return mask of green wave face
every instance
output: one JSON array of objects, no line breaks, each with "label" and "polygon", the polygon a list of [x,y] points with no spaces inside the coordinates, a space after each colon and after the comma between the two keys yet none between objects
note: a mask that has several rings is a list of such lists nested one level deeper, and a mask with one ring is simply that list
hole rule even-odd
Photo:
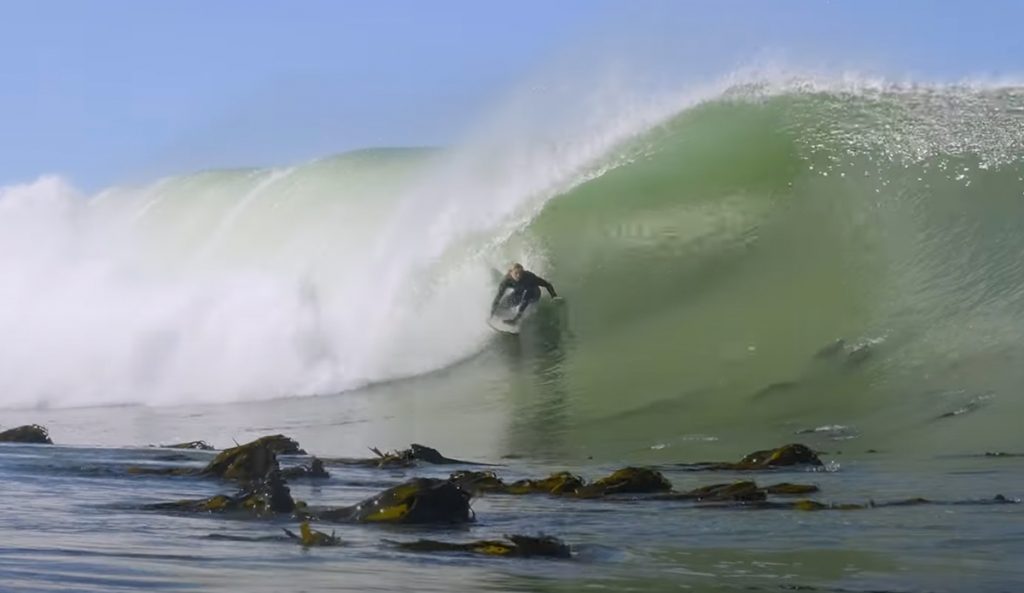
[{"label": "green wave face", "polygon": [[[1012,429],[1009,418],[1022,410],[1019,331],[1024,325],[1024,181],[1024,92],[945,89],[844,93],[790,92],[757,100],[727,98],[698,106],[625,146],[617,157],[628,163],[551,201],[522,237],[541,245],[552,278],[569,300],[563,310],[549,308],[536,350],[538,382],[563,394],[569,414],[561,424],[566,440],[609,453],[651,445],[727,437],[754,443],[803,429],[834,426],[833,437],[863,433],[882,446],[934,447],[951,438],[984,444],[994,431]],[[935,418],[955,410],[968,410],[948,420]]]}]

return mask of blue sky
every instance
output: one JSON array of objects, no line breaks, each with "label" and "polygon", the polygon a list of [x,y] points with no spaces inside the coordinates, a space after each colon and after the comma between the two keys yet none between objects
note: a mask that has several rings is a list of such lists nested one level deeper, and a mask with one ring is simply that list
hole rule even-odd
[{"label": "blue sky", "polygon": [[901,77],[940,79],[1021,74],[1024,69],[1024,40],[1017,30],[1024,19],[1024,3],[1011,0],[960,2],[937,0],[789,0],[665,1],[653,0],[385,1],[137,0],[0,0],[0,185],[31,180],[44,173],[61,173],[85,189],[206,168],[289,163],[366,146],[445,144],[485,115],[503,96],[538,74],[571,76],[615,62],[671,79],[718,74],[765,53],[785,56],[789,62],[873,70]]}]

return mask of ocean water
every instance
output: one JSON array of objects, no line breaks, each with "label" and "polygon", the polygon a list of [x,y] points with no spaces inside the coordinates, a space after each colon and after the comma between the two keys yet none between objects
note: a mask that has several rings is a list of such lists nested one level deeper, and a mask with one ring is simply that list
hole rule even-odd
[{"label": "ocean water", "polygon": [[[0,589],[8,591],[633,590],[1016,591],[1024,578],[1022,506],[985,502],[1024,497],[1023,457],[985,457],[986,452],[1024,453],[1021,332],[1024,317],[1024,89],[995,85],[915,85],[849,78],[730,81],[655,101],[625,101],[585,111],[565,126],[500,125],[453,148],[362,150],[287,168],[203,172],[85,195],[56,176],[0,189],[0,423],[44,423],[58,446],[7,445],[0,448],[0,476],[9,502],[0,514]],[[123,469],[167,453],[146,445],[202,438],[220,448],[279,431],[319,456],[363,456],[367,447],[398,448],[418,441],[457,458],[497,464],[501,476],[515,479],[567,468],[592,480],[623,465],[657,465],[680,491],[741,476],[684,472],[674,463],[737,459],[751,451],[800,441],[822,452],[825,471],[776,471],[756,481],[815,483],[819,502],[880,503],[923,497],[940,504],[813,512],[709,507],[686,503],[485,496],[474,501],[477,522],[459,529],[336,526],[346,547],[306,550],[285,542],[216,539],[209,535],[268,537],[295,523],[142,513],[137,504],[211,495],[231,488],[199,479],[129,476]],[[540,531],[573,545],[573,561],[515,560],[399,552],[383,540],[425,537],[464,540]],[[553,281],[565,302],[543,301],[517,337],[496,334],[483,323],[498,274],[515,260]],[[427,466],[403,471],[333,467],[330,481],[292,483],[294,496],[315,504],[350,504],[413,475],[445,477],[449,468]]]}]

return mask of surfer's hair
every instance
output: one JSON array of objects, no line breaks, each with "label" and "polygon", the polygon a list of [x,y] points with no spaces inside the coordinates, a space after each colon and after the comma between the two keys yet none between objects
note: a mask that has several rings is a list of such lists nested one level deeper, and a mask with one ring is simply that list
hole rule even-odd
[{"label": "surfer's hair", "polygon": [[510,269],[510,272],[515,270],[522,271],[524,270],[523,266],[519,263],[514,263]]}]

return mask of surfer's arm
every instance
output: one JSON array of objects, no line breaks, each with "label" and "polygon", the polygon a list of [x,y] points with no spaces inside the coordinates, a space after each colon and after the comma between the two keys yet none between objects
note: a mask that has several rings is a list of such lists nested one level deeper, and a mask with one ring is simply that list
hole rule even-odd
[{"label": "surfer's arm", "polygon": [[495,312],[502,297],[510,285],[510,281],[507,277],[503,279],[498,288],[497,293],[492,303],[491,311],[492,315]]},{"label": "surfer's arm", "polygon": [[538,285],[546,289],[552,298],[557,297],[557,294],[552,284],[546,280],[538,276],[535,276]]}]

